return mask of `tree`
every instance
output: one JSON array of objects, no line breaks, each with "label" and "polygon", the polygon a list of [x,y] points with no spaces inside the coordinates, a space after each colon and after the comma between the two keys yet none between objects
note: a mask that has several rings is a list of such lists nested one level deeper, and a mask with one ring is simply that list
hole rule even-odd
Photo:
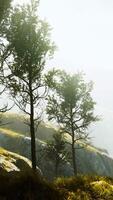
[{"label": "tree", "polygon": [[[6,21],[6,16],[8,16],[11,3],[11,0],[7,0],[3,1],[5,0],[0,0],[0,36],[1,36],[2,25],[3,26],[5,19]],[[4,46],[2,42],[3,37],[2,39],[0,38],[0,87],[1,85],[0,92],[0,96],[4,93],[6,89],[3,84],[4,83],[4,79],[3,72],[1,67],[2,63],[2,58],[1,58],[3,54],[4,48]],[[8,104],[3,105],[0,109],[0,125],[1,125],[5,124],[1,121],[3,121],[3,113],[5,113],[5,112],[10,110],[12,107],[12,105],[9,109],[8,107]]]},{"label": "tree", "polygon": [[0,22],[2,20],[10,7],[11,1],[12,0],[0,0]]},{"label": "tree", "polygon": [[59,125],[62,132],[68,133],[71,137],[71,138],[72,160],[74,173],[76,176],[77,172],[76,159],[75,144],[80,144],[80,140],[82,142],[87,140],[89,135],[86,131],[91,123],[96,121],[98,120],[97,116],[94,115],[94,109],[95,103],[92,98],[91,96],[92,86],[93,86],[92,82],[86,83],[84,79],[84,77],[82,73],[77,73],[73,75],[70,75],[63,71],[56,71],[56,73],[54,69],[54,72],[50,71],[46,77],[46,81],[51,80],[51,82],[49,82],[49,86],[51,89],[51,91],[47,99],[48,101],[47,105],[47,109],[48,119],[51,120],[55,120]]},{"label": "tree", "polygon": [[66,142],[63,134],[59,132],[57,132],[53,135],[53,139],[48,141],[47,140],[47,145],[45,146],[44,151],[45,153],[43,154],[47,157],[45,158],[51,160],[54,164],[54,170],[56,178],[58,175],[58,170],[60,166],[65,164],[68,158],[68,154],[66,150]]},{"label": "tree", "polygon": [[35,171],[36,167],[36,158],[35,135],[35,122],[36,120],[40,121],[41,114],[40,103],[41,99],[43,99],[46,93],[46,87],[43,81],[43,72],[46,61],[46,59],[50,58],[53,54],[55,47],[54,43],[51,42],[50,37],[50,28],[47,22],[40,20],[36,13],[37,13],[37,9],[39,2],[34,0],[31,0],[31,3],[25,6],[19,6],[13,9],[7,21],[7,25],[4,27],[3,34],[7,42],[5,45],[5,50],[3,56],[3,60],[7,64],[4,64],[2,70],[4,73],[5,83],[7,87],[10,91],[11,96],[13,97],[16,104],[23,112],[29,115],[30,124],[31,144],[31,151],[32,167]]}]

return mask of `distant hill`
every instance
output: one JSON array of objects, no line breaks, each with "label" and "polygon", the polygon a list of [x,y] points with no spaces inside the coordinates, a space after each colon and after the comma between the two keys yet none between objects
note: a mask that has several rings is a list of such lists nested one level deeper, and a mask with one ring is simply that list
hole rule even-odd
[{"label": "distant hill", "polygon": [[[7,113],[7,114],[5,113],[2,118],[2,123],[0,127],[14,131],[29,137],[30,135],[29,127],[30,126],[26,125],[26,120],[28,121],[25,115],[23,115],[12,113]],[[57,131],[54,128],[49,125],[48,125],[43,122],[42,122],[37,129],[36,133],[36,137],[41,140],[45,141],[49,139],[50,138],[52,138],[52,135]]]},{"label": "distant hill", "polygon": [[[0,127],[0,146],[8,150],[26,157],[29,159],[31,159],[30,139],[29,134],[29,129],[23,121],[24,121],[23,116],[21,115],[7,114],[9,115],[5,115],[3,120],[4,124],[7,123],[6,125]],[[89,144],[86,148],[78,150],[76,150],[76,154],[77,164],[78,173],[83,174],[92,174],[103,175],[111,177],[113,177],[113,159],[109,157],[109,156],[106,151],[95,147],[90,145]],[[47,140],[51,139],[56,130],[53,128],[42,123],[36,133],[36,148],[37,160],[37,164],[41,169],[43,173],[46,177],[50,178],[54,177],[54,164],[44,157],[43,150]],[[73,174],[73,170],[70,162],[69,162],[63,166],[59,169],[59,175],[68,176],[72,176]],[[67,148],[69,152],[71,150],[69,146],[67,144]]]}]

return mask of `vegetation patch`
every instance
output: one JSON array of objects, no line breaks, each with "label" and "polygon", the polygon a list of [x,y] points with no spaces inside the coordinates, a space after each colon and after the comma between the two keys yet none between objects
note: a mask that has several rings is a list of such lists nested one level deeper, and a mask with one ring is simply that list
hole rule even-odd
[{"label": "vegetation patch", "polygon": [[58,178],[53,182],[49,182],[47,181],[41,176],[36,172],[33,172],[30,168],[29,170],[19,171],[20,172],[15,171],[7,173],[8,172],[2,172],[0,175],[0,199],[27,200],[54,200],[106,200],[112,200],[113,198],[113,180],[108,178],[93,176],[81,176],[66,178]]},{"label": "vegetation patch", "polygon": [[23,200],[45,200],[57,200],[64,199],[63,196],[58,189],[56,189],[52,183],[49,183],[42,178],[42,177],[40,178],[38,174],[35,172],[34,174],[31,169],[27,171],[22,172],[18,172],[4,173],[0,174],[0,199],[4,199]]},{"label": "vegetation patch", "polygon": [[98,192],[98,196],[99,194],[101,198],[105,198],[108,199],[106,198],[110,199],[109,198],[113,199],[113,185],[112,185],[108,183],[104,180],[98,180],[100,181],[92,182],[91,184],[93,189],[97,194]]},{"label": "vegetation patch", "polygon": [[100,177],[94,176],[96,177],[90,176],[76,176],[78,177],[64,178],[58,178],[54,183],[57,188],[61,191],[65,193],[65,198],[68,200],[101,200],[112,200],[113,198],[113,180],[108,178]]}]

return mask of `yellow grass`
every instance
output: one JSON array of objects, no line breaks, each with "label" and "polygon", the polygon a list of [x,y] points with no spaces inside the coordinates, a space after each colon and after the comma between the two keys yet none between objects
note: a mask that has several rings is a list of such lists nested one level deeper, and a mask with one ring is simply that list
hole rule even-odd
[{"label": "yellow grass", "polygon": [[8,129],[0,128],[0,134],[4,134],[8,135],[12,137],[23,137],[23,135],[19,133],[12,131]]}]

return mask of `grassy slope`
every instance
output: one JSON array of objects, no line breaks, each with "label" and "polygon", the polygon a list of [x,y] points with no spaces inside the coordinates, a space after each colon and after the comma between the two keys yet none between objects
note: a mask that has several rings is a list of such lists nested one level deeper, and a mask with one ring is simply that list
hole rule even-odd
[{"label": "grassy slope", "polygon": [[[26,119],[24,115],[21,115],[12,113],[8,113],[3,115],[3,124],[4,124],[6,125],[1,125],[1,127],[12,131],[17,132],[26,136],[30,136],[29,130],[29,126],[24,123],[25,121],[26,123]],[[55,129],[46,124],[45,124],[42,122],[39,126],[36,133],[36,137],[41,140],[45,141],[49,139],[50,138],[52,138],[52,136],[55,132]]]},{"label": "grassy slope", "polygon": [[[22,200],[20,199],[45,200],[80,200],[113,200],[113,180],[111,179],[99,177],[91,177],[81,176],[69,178],[67,179],[63,178],[59,178],[51,184],[43,180],[43,182],[39,177],[39,176],[35,174],[35,175],[30,172],[29,174],[25,173],[17,172],[9,172],[11,173],[0,174],[0,199],[6,199],[4,198],[11,199],[17,199]],[[17,117],[16,117],[12,115],[8,116],[7,114],[8,121],[9,119],[15,123],[9,124],[7,125],[7,129],[4,125],[0,130],[1,134],[5,134],[10,137],[15,138],[21,138],[26,133],[26,129],[21,118],[17,114]],[[8,154],[7,151],[6,151],[1,148],[0,149],[0,158],[4,157],[5,156],[7,161],[11,161],[10,162],[14,161],[13,153]],[[53,134],[52,129],[51,133],[47,132],[45,126],[43,130],[44,131],[45,130],[44,134],[47,134],[46,138],[47,138]],[[98,151],[97,149],[92,147],[88,146],[89,151]],[[11,171],[8,169],[13,166],[12,165],[8,166],[8,164],[6,164],[7,171]],[[42,136],[45,137],[45,135]],[[40,137],[42,140],[41,136]]]},{"label": "grassy slope", "polygon": [[4,162],[4,165],[1,166],[5,168],[5,171],[1,171],[0,176],[0,200],[4,199],[21,200],[28,200],[26,199],[33,200],[67,200],[113,200],[113,179],[103,177],[93,176],[81,176],[66,178],[59,178],[52,182],[51,183],[46,181],[41,177],[40,177],[38,173],[34,173],[29,169],[25,171],[19,172],[17,167],[14,166],[16,160],[19,159],[19,160],[24,158],[23,157],[7,151],[1,148],[0,149],[0,163],[3,158]]},{"label": "grassy slope", "polygon": [[[7,128],[4,126],[1,128],[0,129],[0,133],[4,135],[6,135],[12,138],[20,138],[24,137],[24,133],[22,135],[22,132],[16,132],[11,125]],[[38,136],[37,134],[37,138],[40,138],[41,138],[40,143],[42,139],[43,142],[44,140],[45,142],[47,137],[47,139],[51,138],[52,134],[54,133],[54,129],[46,126],[43,124],[42,126],[41,124],[39,135],[39,137]],[[95,151],[93,152],[101,153],[102,151],[101,149],[97,149],[97,148],[93,146],[87,145],[86,148],[87,149],[90,151]],[[28,135],[26,134],[25,134],[26,137]],[[68,135],[67,138],[68,139],[69,139]],[[48,134],[47,135],[47,136],[44,135]],[[48,130],[49,128],[49,132]],[[43,133],[43,137],[42,135]],[[18,128],[17,129],[18,131]]]},{"label": "grassy slope", "polygon": [[[22,135],[29,136],[30,136],[29,129],[29,127],[24,123],[26,120],[25,116],[23,115],[12,113],[6,113],[5,115],[4,113],[3,119],[3,123],[5,123],[5,125],[2,125],[0,129],[3,133],[11,135],[13,138],[13,134],[16,137],[18,137],[20,133],[21,137]],[[42,122],[39,126],[37,131],[36,133],[36,137],[40,140],[44,141],[44,142],[52,138],[52,136],[56,131],[53,127],[49,125]],[[100,153],[104,151],[105,150],[99,149],[98,149],[93,146],[88,145],[86,148],[90,151],[92,151]],[[66,135],[67,138],[70,142],[70,136]]]},{"label": "grassy slope", "polygon": [[66,193],[68,193],[67,194],[66,198],[69,200],[97,200],[95,199],[102,200],[113,200],[113,180],[111,179],[106,178],[102,177],[98,177],[78,176],[79,177],[74,177],[66,179],[62,178],[58,178],[55,183],[57,188],[58,188]]},{"label": "grassy slope", "polygon": [[[23,122],[23,116],[19,115],[11,114],[5,114],[4,118],[4,122],[11,122],[12,120],[12,123],[8,123],[6,126],[2,126],[0,129],[0,146],[10,151],[17,153],[30,159],[30,139],[26,140],[27,138],[25,140],[24,135],[29,137],[29,132],[26,132],[26,127],[28,128]],[[78,172],[84,174],[95,174],[108,176],[113,177],[113,172],[112,168],[113,164],[113,160],[111,159],[99,149],[96,148],[92,146],[88,145],[85,149],[77,150],[76,151],[77,162]],[[45,126],[43,123],[39,128],[39,129],[37,133],[37,137],[40,141],[41,142],[37,141],[37,148],[39,152],[40,150],[39,144],[40,144],[45,142],[51,138],[55,131],[53,128]],[[48,168],[52,166],[52,170],[49,169],[49,172],[53,173],[54,169],[53,170],[53,166],[49,165],[47,161],[45,159],[44,161],[45,165],[43,164],[42,166],[43,158],[37,153],[38,166],[42,169],[43,173],[47,175],[48,174]],[[64,171],[59,173],[61,173],[65,172],[64,175],[72,175],[72,170],[71,165],[70,165],[66,167],[66,171],[62,170]],[[47,165],[48,166],[47,170],[47,174],[46,173],[45,166]],[[68,147],[70,152],[70,146],[67,146],[67,149]],[[69,140],[69,135],[68,138]]]},{"label": "grassy slope", "polygon": [[50,183],[41,178],[35,173],[34,173],[30,171],[28,173],[22,172],[16,172],[12,173],[0,174],[0,199],[25,200],[29,199],[30,200],[61,200],[113,200],[113,180],[100,177],[88,177],[84,176],[68,178],[69,179],[59,178],[55,181]]},{"label": "grassy slope", "polygon": [[6,128],[0,128],[0,133],[14,138],[18,138],[23,137],[23,136],[24,135],[19,133]]}]

